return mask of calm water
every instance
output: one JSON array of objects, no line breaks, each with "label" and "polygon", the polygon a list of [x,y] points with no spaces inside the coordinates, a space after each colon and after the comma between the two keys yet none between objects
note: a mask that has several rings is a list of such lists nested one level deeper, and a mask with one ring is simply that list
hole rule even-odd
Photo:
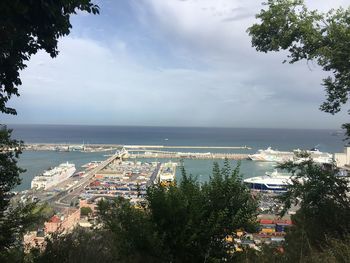
[{"label": "calm water", "polygon": [[[309,130],[275,129],[229,128],[191,128],[169,127],[138,127],[116,126],[84,126],[62,125],[9,125],[9,128],[14,128],[13,136],[28,143],[92,143],[136,144],[153,145],[185,145],[194,146],[198,145],[215,146],[250,146],[252,150],[239,150],[235,152],[254,152],[262,148],[272,147],[280,150],[307,149],[317,146],[321,151],[336,152],[342,152],[344,143],[342,136],[331,136],[333,130]],[[23,174],[22,184],[17,190],[29,189],[31,180],[35,175],[50,167],[55,166],[65,161],[74,162],[79,171],[81,165],[93,160],[105,160],[104,153],[54,152],[25,152],[21,157],[19,164],[28,171]],[[206,180],[211,173],[212,161],[208,160],[185,160],[185,166],[187,171],[192,174],[198,176],[199,180]],[[272,164],[266,163],[257,163],[249,161],[241,161],[241,172],[247,177],[260,175],[266,171],[273,169]],[[231,163],[236,166],[236,161]]]}]

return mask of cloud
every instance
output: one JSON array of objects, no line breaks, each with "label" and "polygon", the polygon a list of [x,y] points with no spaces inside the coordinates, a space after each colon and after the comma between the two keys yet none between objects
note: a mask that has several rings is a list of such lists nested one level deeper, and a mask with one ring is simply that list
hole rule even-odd
[{"label": "cloud", "polygon": [[[23,84],[21,88],[21,97],[10,102],[18,109],[18,117],[4,117],[9,122],[88,124],[207,126],[264,127],[337,127],[348,118],[346,114],[339,114],[334,117],[321,112],[317,109],[324,98],[323,90],[320,83],[325,74],[317,66],[300,63],[292,65],[282,64],[285,54],[260,54],[252,48],[246,30],[254,21],[254,15],[261,7],[257,1],[197,0],[180,1],[176,0],[133,0],[121,3],[112,1],[100,3],[102,12],[100,20],[86,16],[76,19],[73,34],[60,40],[59,45],[60,55],[54,60],[44,53],[40,53],[32,58],[27,69],[21,73]],[[113,16],[113,10],[125,10],[121,8],[128,8],[127,16],[117,17]]]}]

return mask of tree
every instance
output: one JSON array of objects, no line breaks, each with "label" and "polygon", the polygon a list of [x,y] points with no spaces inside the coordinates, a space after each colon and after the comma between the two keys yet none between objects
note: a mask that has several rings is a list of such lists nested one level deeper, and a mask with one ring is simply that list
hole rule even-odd
[{"label": "tree", "polygon": [[114,249],[111,236],[108,232],[101,230],[90,230],[77,227],[71,233],[63,234],[58,233],[54,234],[50,237],[46,238],[46,245],[44,250],[41,253],[38,248],[32,249],[30,253],[25,256],[26,262],[45,263],[56,263],[85,262],[93,263],[106,262],[106,263],[113,262],[117,262],[112,253]]},{"label": "tree", "polygon": [[160,238],[150,219],[149,213],[144,210],[135,208],[129,201],[121,197],[119,197],[114,200],[101,201],[98,205],[98,211],[99,217],[104,228],[110,234],[113,241],[112,248],[112,254],[116,262],[164,262],[160,259],[165,258],[159,242]]},{"label": "tree", "polygon": [[292,217],[293,225],[287,235],[285,248],[290,261],[299,261],[314,252],[320,253],[330,239],[336,239],[340,241],[347,240],[350,232],[350,200],[348,182],[346,178],[337,176],[337,170],[335,167],[327,168],[314,163],[309,158],[309,160],[296,164],[289,162],[280,167],[293,173],[292,184],[288,186],[288,191],[279,198],[284,205],[283,215],[292,205],[300,207]]},{"label": "tree", "polygon": [[[72,26],[70,23],[70,15],[75,14],[79,10],[95,14],[99,12],[98,6],[92,4],[90,0],[68,0],[46,1],[20,0],[4,0],[0,2],[0,112],[7,114],[16,114],[16,110],[12,108],[7,107],[7,103],[12,96],[19,96],[18,86],[22,84],[19,74],[26,66],[26,62],[30,59],[31,55],[35,54],[40,50],[44,50],[49,53],[51,57],[56,57],[58,53],[57,47],[58,39],[63,36],[68,35]],[[0,261],[3,262],[10,259],[8,253],[20,243],[20,237],[27,227],[31,226],[41,213],[42,209],[37,209],[34,204],[12,206],[9,204],[11,196],[10,191],[20,183],[19,174],[24,171],[17,166],[18,157],[21,153],[22,146],[22,142],[11,139],[11,131],[2,125],[0,131]]]},{"label": "tree", "polygon": [[[323,85],[326,90],[326,101],[321,105],[320,110],[334,114],[340,111],[342,106],[348,101],[350,89],[350,9],[339,8],[333,9],[326,13],[308,10],[303,0],[268,0],[265,4],[268,8],[261,11],[256,17],[261,20],[259,24],[255,24],[247,30],[252,38],[252,44],[258,51],[265,52],[287,50],[289,63],[293,63],[303,60],[314,61],[322,67],[324,71],[330,72],[330,76],[323,80]],[[299,164],[287,163],[281,167],[294,173],[293,183],[281,200],[287,210],[292,205],[298,205],[300,208],[292,218],[294,225],[287,234],[285,247],[287,256],[282,259],[287,262],[317,262],[321,261],[334,262],[342,261],[346,262],[349,257],[348,246],[349,242],[348,234],[350,230],[350,202],[348,182],[344,179],[337,176],[337,169],[333,167],[326,167],[315,164],[310,159]],[[342,124],[347,132],[347,139],[350,139],[350,124]]]},{"label": "tree", "polygon": [[0,130],[0,262],[12,261],[11,255],[18,253],[14,250],[21,244],[21,237],[24,232],[40,221],[39,218],[45,218],[45,214],[50,213],[46,205],[38,206],[34,203],[29,203],[25,204],[19,203],[14,205],[10,202],[13,195],[10,191],[20,183],[20,175],[24,170],[17,166],[18,158],[22,150],[22,142],[10,138],[12,130],[9,130],[3,125]]},{"label": "tree", "polygon": [[[323,79],[323,85],[326,91],[326,101],[321,105],[320,110],[334,114],[340,111],[342,106],[348,101],[350,93],[350,9],[340,8],[331,10],[326,13],[321,13],[316,10],[310,11],[305,5],[303,0],[268,0],[265,4],[268,7],[255,16],[260,20],[260,24],[255,24],[248,29],[249,34],[252,38],[252,46],[259,51],[267,53],[273,51],[287,50],[289,53],[288,58],[290,63],[294,63],[301,60],[314,61],[323,68],[323,70],[332,73],[327,78]],[[350,135],[350,124],[344,124],[343,126],[347,131],[348,138]]]},{"label": "tree", "polygon": [[232,260],[236,255],[228,253],[231,249],[230,245],[224,241],[226,237],[233,234],[237,229],[244,229],[248,231],[254,231],[256,227],[257,204],[250,194],[249,190],[245,187],[239,174],[239,168],[232,170],[227,162],[224,169],[225,174],[221,173],[220,167],[215,162],[213,170],[213,175],[207,183],[200,185],[195,177],[189,176],[183,168],[183,177],[180,183],[166,187],[159,184],[149,187],[146,196],[147,204],[145,208],[139,209],[134,207],[127,201],[120,198],[113,202],[103,202],[98,205],[103,226],[114,235],[120,262],[144,262],[146,258],[151,262],[220,262],[224,260]]},{"label": "tree", "polygon": [[17,166],[18,158],[22,151],[21,142],[10,138],[12,131],[7,129],[6,125],[1,125],[0,128],[0,179],[0,213],[6,209],[9,204],[11,195],[10,191],[21,182],[20,181],[19,174],[25,171]]},{"label": "tree", "polygon": [[315,263],[330,262],[341,262],[343,263],[350,262],[350,237],[348,236],[343,240],[335,239],[331,239],[327,240],[327,245],[319,252],[315,252],[306,258],[305,262]]},{"label": "tree", "polygon": [[80,210],[81,216],[88,216],[92,214],[92,209],[89,207],[81,207]]},{"label": "tree", "polygon": [[[8,130],[6,126],[2,125],[0,131],[0,259],[6,258],[6,254],[16,242],[18,237],[23,231],[23,226],[27,225],[28,214],[31,214],[28,210],[30,207],[23,208],[22,206],[15,207],[10,207],[10,202],[12,195],[10,191],[21,182],[19,176],[24,170],[18,167],[17,166],[18,157],[21,152],[21,146],[19,141],[11,139],[11,130]],[[23,209],[23,214],[19,213]]]},{"label": "tree", "polygon": [[264,246],[260,251],[247,254],[248,259],[247,262],[259,262],[263,259],[268,262],[347,262],[350,254],[349,249],[350,217],[350,197],[349,192],[348,179],[338,175],[339,171],[334,165],[321,165],[314,162],[304,151],[296,156],[303,157],[303,162],[296,162],[290,161],[278,166],[278,168],[286,170],[291,174],[291,183],[287,187],[287,192],[275,198],[283,208],[280,212],[279,216],[284,216],[291,207],[298,208],[295,214],[291,216],[293,224],[287,231],[282,253],[273,246]]},{"label": "tree", "polygon": [[72,27],[70,20],[71,14],[76,14],[78,10],[84,11],[95,14],[99,14],[99,7],[90,2],[92,0],[68,0],[44,1],[22,0],[4,0],[0,2],[0,111],[4,113],[16,114],[16,110],[5,105],[12,96],[19,96],[18,88],[22,83],[19,74],[26,66],[26,62],[41,49],[49,53],[51,57],[56,57],[58,53],[57,47],[58,39],[69,34]]},{"label": "tree", "polygon": [[246,262],[308,262],[312,263],[321,262],[348,262],[350,257],[349,235],[350,231],[350,200],[348,184],[348,179],[337,176],[337,169],[334,167],[325,167],[315,163],[310,158],[298,164],[290,162],[280,165],[279,168],[285,169],[292,174],[292,183],[288,185],[286,193],[276,198],[276,201],[282,205],[283,209],[279,215],[282,216],[293,206],[299,207],[295,214],[291,216],[293,224],[287,232],[283,246],[283,254],[275,247],[270,245],[266,245],[259,251],[245,253],[246,258]]}]

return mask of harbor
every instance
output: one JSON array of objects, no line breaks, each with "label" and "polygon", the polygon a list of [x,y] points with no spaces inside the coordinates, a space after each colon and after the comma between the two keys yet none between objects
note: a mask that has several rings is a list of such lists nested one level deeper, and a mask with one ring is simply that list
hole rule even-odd
[{"label": "harbor", "polygon": [[[68,178],[62,173],[66,174],[66,170],[62,170],[61,173],[57,173],[58,166],[48,171],[44,171],[43,175],[37,176],[32,181],[45,180],[45,183],[32,183],[32,189],[24,191],[18,196],[22,201],[29,200],[38,201],[43,203],[48,202],[54,207],[60,209],[71,206],[73,202],[81,198],[86,199],[101,197],[112,197],[121,196],[134,201],[141,199],[145,194],[147,187],[154,184],[159,183],[169,184],[175,181],[176,168],[177,162],[169,162],[165,163],[155,162],[126,161],[129,153],[125,150],[117,152],[102,162],[93,161],[81,166],[84,170],[78,172]],[[60,181],[56,178],[65,178]]]},{"label": "harbor", "polygon": [[[278,209],[274,200],[275,196],[285,191],[290,179],[289,175],[284,175],[276,171],[272,172],[277,163],[287,155],[290,161],[292,152],[282,152],[269,148],[265,150],[259,150],[254,154],[232,152],[238,147],[193,146],[193,149],[221,149],[225,152],[214,152],[183,151],[183,146],[173,146],[167,151],[165,146],[149,145],[128,145],[98,144],[91,148],[78,148],[73,145],[69,145],[70,151],[61,151],[56,148],[68,146],[63,144],[36,144],[26,148],[34,152],[48,151],[65,156],[73,154],[99,154],[105,157],[102,161],[93,160],[77,167],[77,172],[72,176],[52,186],[49,182],[45,184],[32,183],[32,185],[42,185],[44,189],[34,189],[25,191],[24,195],[27,199],[47,203],[59,210],[63,210],[73,206],[82,200],[94,203],[101,198],[114,198],[120,196],[128,199],[136,204],[143,200],[147,187],[159,183],[166,185],[173,184],[176,180],[176,166],[186,160],[196,162],[227,159],[234,162],[241,160],[252,166],[261,166],[261,171],[255,176],[251,173],[244,179],[244,183],[251,190],[253,195],[259,195],[260,203],[259,208],[260,214],[266,217],[273,216]],[[328,163],[331,156],[328,152],[312,151],[313,157],[321,162]],[[344,155],[336,154],[336,160],[343,156],[347,156],[350,151],[345,148]],[[118,149],[112,155],[106,150],[114,148]],[[43,175],[50,175],[50,171],[45,171]],[[182,151],[169,151],[178,148]],[[204,179],[199,175],[199,181]],[[345,161],[350,158],[342,157]],[[270,187],[271,183],[275,187]]]},{"label": "harbor", "polygon": [[[284,156],[289,156],[291,152],[279,152],[270,148],[266,150],[259,150],[254,154],[233,153],[189,152],[166,151],[162,149],[134,147],[121,147],[114,154],[103,154],[106,159],[100,161],[94,160],[79,166],[74,175],[54,185],[48,184],[42,189],[35,189],[27,191],[25,195],[28,199],[50,204],[59,216],[54,217],[45,223],[45,230],[46,235],[57,230],[60,225],[65,225],[67,231],[78,224],[85,227],[92,227],[93,221],[87,221],[77,213],[75,208],[88,208],[95,213],[97,203],[102,199],[112,199],[118,197],[122,197],[130,200],[131,204],[139,208],[144,205],[147,188],[156,184],[160,184],[166,187],[176,183],[176,169],[179,164],[183,165],[184,160],[192,160],[196,162],[227,159],[231,161],[242,160],[252,165],[261,166],[263,170],[271,170]],[[292,226],[291,217],[299,207],[292,206],[283,218],[275,217],[282,209],[281,205],[276,201],[276,197],[287,190],[287,185],[291,183],[290,174],[284,174],[274,169],[274,172],[260,172],[258,176],[250,176],[242,180],[253,196],[258,199],[258,231],[254,233],[239,231],[234,236],[226,236],[226,242],[232,242],[237,245],[237,249],[247,246],[258,248],[261,243],[268,243],[279,244],[284,241],[287,229]],[[320,163],[328,163],[330,156],[328,152],[312,151],[313,157]],[[345,147],[344,154],[336,154],[337,160],[342,158],[345,163],[348,159],[349,150]],[[57,154],[70,154],[71,152],[63,152],[57,151]],[[30,238],[38,239],[37,235],[33,234]],[[43,173],[47,176],[51,173],[47,171]]]},{"label": "harbor", "polygon": [[[48,203],[57,212],[49,221],[45,222],[44,236],[59,230],[63,226],[65,231],[70,231],[77,225],[85,227],[93,227],[93,220],[88,221],[78,211],[84,208],[91,209],[92,213],[96,213],[96,206],[99,200],[120,197],[128,199],[131,203],[137,207],[143,204],[147,188],[158,183],[164,186],[168,186],[176,183],[176,169],[179,164],[173,161],[162,162],[156,161],[142,161],[137,159],[133,159],[131,153],[123,148],[103,161],[91,161],[82,165],[83,171],[78,171],[72,176],[59,183],[56,185],[41,189],[33,189],[33,191],[27,191],[26,196],[43,203]],[[273,193],[273,191],[268,191],[259,197],[259,227],[257,233],[248,233],[240,231],[236,232],[236,237],[228,236],[226,242],[234,242],[241,247],[246,245],[257,246],[262,242],[283,242],[286,229],[291,226],[290,216],[288,215],[282,219],[274,217],[280,208],[276,206],[274,199],[277,193]],[[33,232],[26,235],[27,243],[41,240],[37,232]],[[165,154],[157,152],[153,154]]]}]

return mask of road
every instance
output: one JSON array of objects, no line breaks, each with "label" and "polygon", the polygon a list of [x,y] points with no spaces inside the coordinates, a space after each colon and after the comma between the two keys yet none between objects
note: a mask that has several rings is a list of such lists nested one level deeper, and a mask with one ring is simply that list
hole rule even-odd
[{"label": "road", "polygon": [[86,173],[83,179],[77,184],[60,193],[55,199],[55,205],[60,206],[70,206],[71,201],[82,193],[85,187],[89,184],[90,184],[91,180],[95,175],[97,173],[103,169],[115,160],[120,159],[126,154],[125,152],[121,152],[114,155],[106,160],[102,162],[95,168]]},{"label": "road", "polygon": [[73,199],[77,197],[82,193],[84,189],[91,181],[91,180],[95,175],[97,173],[103,169],[115,160],[123,158],[126,152],[122,151],[117,153],[106,160],[102,162],[95,168],[87,172],[83,178],[77,183],[72,185],[68,188],[64,190],[59,192],[55,192],[55,190],[49,191],[33,192],[33,196],[35,196],[40,202],[45,203],[45,202],[49,203],[53,206],[58,208],[62,208],[69,207]]}]

